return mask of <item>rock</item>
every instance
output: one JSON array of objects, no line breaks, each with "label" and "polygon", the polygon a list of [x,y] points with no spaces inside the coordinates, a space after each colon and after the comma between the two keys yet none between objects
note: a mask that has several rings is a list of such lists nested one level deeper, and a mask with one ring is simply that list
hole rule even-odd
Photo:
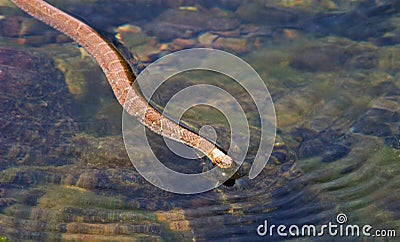
[{"label": "rock", "polygon": [[10,16],[0,21],[0,31],[3,36],[10,37],[13,42],[20,44],[24,44],[32,46],[40,46],[44,44],[52,43],[56,42],[60,43],[65,42],[71,42],[71,39],[67,37],[52,29],[49,29],[37,20],[30,18],[25,18],[17,16]]},{"label": "rock", "polygon": [[165,51],[169,50],[169,46],[166,44],[160,44],[159,49],[161,53],[161,51]]},{"label": "rock", "polygon": [[261,3],[248,3],[240,5],[236,11],[236,14],[241,18],[246,21],[263,25],[286,25],[290,23],[293,24],[297,21],[298,18],[297,14],[288,10],[285,10],[273,7],[267,7]]},{"label": "rock", "polygon": [[202,31],[208,30],[219,31],[225,31],[235,29],[239,26],[240,23],[237,19],[225,17],[220,17],[206,11],[194,11],[174,9],[167,10],[152,22],[145,25],[144,29],[146,34],[156,36],[162,41],[166,41],[177,38],[191,38],[193,37]]},{"label": "rock", "polygon": [[310,140],[318,135],[319,134],[315,131],[311,129],[300,127],[298,128],[296,128],[290,132],[291,137],[297,141],[300,142],[307,140]]},{"label": "rock", "polygon": [[86,189],[91,190],[95,189],[98,186],[99,182],[99,176],[97,171],[95,170],[94,170],[90,172],[85,172],[81,174],[75,186]]},{"label": "rock", "polygon": [[308,140],[302,143],[299,148],[298,151],[298,156],[300,159],[307,158],[308,158],[321,155],[325,149],[326,145],[327,144],[318,139],[311,139],[313,140]]},{"label": "rock", "polygon": [[345,39],[333,38],[325,38],[322,43],[312,43],[312,42],[300,44],[292,49],[291,54],[290,66],[298,70],[314,72],[319,71],[330,71],[348,69],[356,68],[361,69],[370,69],[378,66],[379,60],[379,55],[376,48],[370,44],[362,44],[351,45],[351,48],[347,47],[352,43]]},{"label": "rock", "polygon": [[208,29],[212,30],[213,31],[225,31],[234,30],[238,28],[240,24],[240,22],[238,19],[230,18],[226,18],[219,17],[215,18],[211,18],[207,23]]},{"label": "rock", "polygon": [[129,24],[126,24],[119,26],[115,29],[113,30],[118,33],[119,32],[130,33],[137,34],[142,33],[142,31],[141,27],[134,25]]},{"label": "rock", "polygon": [[[395,26],[394,22],[390,20],[399,8],[399,2],[393,1],[386,1],[383,3],[378,3],[374,1],[361,1],[350,10],[329,13],[318,14],[310,21],[306,21],[304,27],[315,34],[316,33],[322,35],[341,36],[359,41],[374,41],[379,43],[379,40],[387,34],[395,30]],[[357,22],[357,25],[353,25],[352,22]],[[367,16],[368,21],[364,20]]]},{"label": "rock", "polygon": [[230,31],[213,31],[213,33],[219,35],[217,36],[230,37],[239,37],[241,35],[241,31],[238,29]]},{"label": "rock", "polygon": [[324,162],[330,162],[335,161],[344,157],[350,152],[350,149],[348,147],[338,144],[331,144],[333,145],[328,145],[325,149],[322,155],[321,161]]},{"label": "rock", "polygon": [[241,1],[239,0],[221,0],[217,1],[211,0],[201,0],[201,3],[202,5],[207,7],[208,8],[216,7],[227,10],[234,11],[240,6]]},{"label": "rock", "polygon": [[363,116],[357,121],[355,123],[352,127],[352,131],[356,133],[361,133],[367,135],[371,135],[380,137],[384,137],[390,135],[392,131],[388,123],[393,122],[399,122],[400,116],[398,113],[394,113],[387,110],[382,109],[372,108],[367,111],[364,116]]},{"label": "rock", "polygon": [[212,34],[209,32],[205,32],[207,33],[202,34],[198,37],[198,41],[201,45],[206,46],[211,46],[211,45],[218,37],[218,35]]},{"label": "rock", "polygon": [[273,151],[271,154],[270,159],[276,164],[290,163],[294,161],[295,159],[294,155],[292,153],[289,149],[288,146],[283,143],[276,143],[274,147]]},{"label": "rock", "polygon": [[385,137],[385,141],[384,139],[385,144],[393,148],[400,149],[400,136],[398,133],[397,135],[393,135],[391,136]]},{"label": "rock", "polygon": [[208,18],[203,12],[191,11],[182,11],[178,9],[170,9],[167,10],[151,23],[145,25],[144,28],[146,34],[151,35],[158,37],[161,41],[165,41],[170,40],[176,38],[186,38],[193,37],[194,35],[207,28],[207,24]]},{"label": "rock", "polygon": [[245,39],[233,38],[227,38],[219,37],[212,43],[212,47],[215,48],[233,52],[242,54],[248,52],[250,49],[248,44],[246,40]]},{"label": "rock", "polygon": [[175,38],[171,44],[172,45],[174,50],[179,50],[183,49],[190,48],[196,45],[197,41],[193,39],[185,39],[177,38],[176,40]]},{"label": "rock", "polygon": [[187,26],[183,24],[176,24],[165,22],[155,22],[157,23],[152,23],[145,25],[144,29],[145,29],[146,34],[151,36],[155,36],[161,40],[162,41],[169,41],[176,38],[191,38],[202,30],[202,28],[193,28],[189,26]]}]

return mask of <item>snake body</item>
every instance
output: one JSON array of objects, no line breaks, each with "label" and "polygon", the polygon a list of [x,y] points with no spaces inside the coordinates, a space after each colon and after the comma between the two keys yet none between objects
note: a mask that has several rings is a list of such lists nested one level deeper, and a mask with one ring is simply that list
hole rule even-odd
[{"label": "snake body", "polygon": [[135,117],[144,125],[152,131],[160,135],[179,142],[194,148],[205,154],[211,160],[213,164],[222,168],[227,168],[232,166],[233,162],[232,158],[226,154],[208,140],[170,120],[157,111],[147,103],[143,97],[134,90],[131,86],[136,77],[130,66],[114,47],[92,28],[86,24],[42,0],[10,0],[17,6],[28,14],[68,36],[84,48],[97,62],[103,71],[112,89],[117,100],[124,108],[126,112]]}]

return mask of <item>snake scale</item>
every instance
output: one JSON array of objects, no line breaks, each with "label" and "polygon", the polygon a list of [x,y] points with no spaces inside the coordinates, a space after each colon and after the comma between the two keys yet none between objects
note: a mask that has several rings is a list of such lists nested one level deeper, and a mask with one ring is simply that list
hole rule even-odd
[{"label": "snake scale", "polygon": [[107,41],[98,33],[92,28],[86,24],[42,0],[10,0],[17,6],[28,14],[68,36],[84,48],[97,62],[103,71],[112,89],[117,100],[124,108],[126,112],[135,117],[150,130],[158,134],[194,148],[205,154],[212,162],[213,164],[222,168],[232,167],[233,159],[222,151],[214,144],[206,139],[168,119],[148,104],[143,97],[134,90],[130,85],[135,81],[136,76],[129,64],[119,53],[114,46]]}]

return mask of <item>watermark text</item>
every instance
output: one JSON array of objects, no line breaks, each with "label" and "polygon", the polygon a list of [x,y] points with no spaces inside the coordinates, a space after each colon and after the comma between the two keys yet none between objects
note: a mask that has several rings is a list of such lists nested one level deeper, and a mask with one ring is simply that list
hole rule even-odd
[{"label": "watermark text", "polygon": [[277,225],[273,224],[268,224],[268,220],[264,220],[264,223],[259,225],[257,228],[257,232],[259,236],[275,236],[277,235],[283,237],[319,237],[327,235],[333,236],[348,237],[396,237],[396,230],[392,229],[375,229],[370,225],[359,225],[345,224],[347,221],[347,217],[345,213],[341,213],[337,215],[336,220],[337,223],[330,222],[319,226],[313,225],[285,225],[281,224]]}]

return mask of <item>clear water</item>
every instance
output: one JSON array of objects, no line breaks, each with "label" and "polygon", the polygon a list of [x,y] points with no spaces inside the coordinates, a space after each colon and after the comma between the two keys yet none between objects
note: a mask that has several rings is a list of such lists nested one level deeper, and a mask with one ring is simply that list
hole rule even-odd
[{"label": "clear water", "polygon": [[[315,237],[285,237],[277,234],[260,236],[256,229],[267,220],[269,225],[314,225],[319,227],[330,222],[337,224],[337,215],[343,213],[348,219],[345,225],[371,225],[374,229],[393,229],[399,237],[400,217],[399,196],[400,182],[400,133],[399,28],[399,4],[395,1],[382,1],[257,1],[244,3],[221,1],[170,1],[162,3],[155,1],[131,3],[124,1],[92,1],[88,3],[52,1],[57,6],[84,20],[98,30],[117,36],[145,65],[176,49],[189,47],[176,42],[176,38],[200,41],[200,36],[216,35],[220,42],[211,45],[238,55],[255,68],[268,86],[275,104],[278,126],[278,138],[296,158],[291,173],[286,165],[270,162],[260,176],[251,181],[245,177],[238,179],[233,187],[222,187],[197,195],[177,195],[162,191],[145,181],[134,169],[125,153],[121,133],[121,111],[99,67],[80,48],[57,32],[35,21],[13,8],[9,1],[0,1],[1,29],[0,47],[28,50],[54,60],[52,67],[60,70],[68,87],[70,111],[66,115],[72,128],[65,130],[66,122],[59,127],[66,133],[65,139],[45,146],[49,151],[62,147],[64,151],[34,156],[30,159],[14,155],[8,146],[2,145],[3,161],[0,165],[0,240],[129,240],[134,237],[144,240],[248,241],[269,239],[278,240],[320,240]],[[201,171],[206,160],[187,162],[174,156],[167,150],[159,137],[152,137],[155,153],[167,158],[169,166],[177,169]],[[223,137],[224,126],[213,110],[201,108],[187,112],[185,124],[195,129],[208,122],[218,122]],[[178,79],[157,96],[160,106],[170,94],[193,82]],[[25,137],[26,132],[13,133],[9,135],[21,135],[13,141],[30,146]],[[219,80],[219,84],[229,90],[239,93],[229,82]],[[372,237],[341,237],[340,239],[369,241]],[[252,125],[258,126],[255,118],[250,104],[248,112]],[[3,101],[1,118],[6,121],[9,117]],[[8,92],[0,90],[1,100],[9,100]],[[328,241],[340,238],[324,234],[323,239]],[[141,153],[138,147],[138,159],[146,159],[147,154]],[[180,7],[181,15],[167,12]],[[55,123],[38,123],[42,126],[57,127]],[[184,17],[191,11],[199,13],[188,19]],[[382,237],[382,241],[396,241],[395,237]],[[223,146],[228,144],[221,138],[217,140]],[[235,26],[224,29],[222,24]],[[12,16],[19,16],[19,21],[14,21]],[[2,143],[8,135],[3,133]]]}]

